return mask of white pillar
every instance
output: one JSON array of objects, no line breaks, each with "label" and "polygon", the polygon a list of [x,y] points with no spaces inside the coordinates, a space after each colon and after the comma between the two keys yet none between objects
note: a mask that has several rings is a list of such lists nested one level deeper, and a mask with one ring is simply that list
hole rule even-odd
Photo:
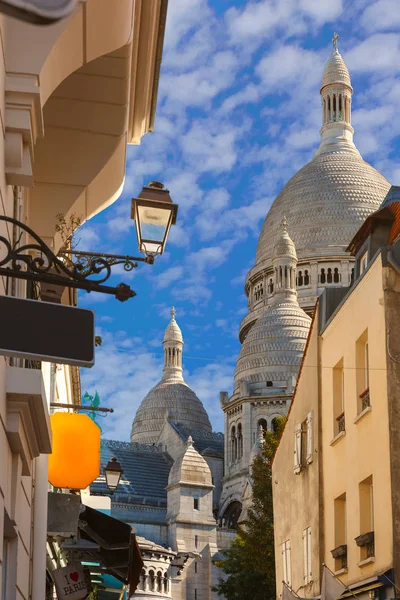
[{"label": "white pillar", "polygon": [[32,557],[32,600],[43,600],[46,595],[46,557],[47,523],[48,491],[48,456],[43,454],[35,459],[34,499],[33,514],[33,534]]}]

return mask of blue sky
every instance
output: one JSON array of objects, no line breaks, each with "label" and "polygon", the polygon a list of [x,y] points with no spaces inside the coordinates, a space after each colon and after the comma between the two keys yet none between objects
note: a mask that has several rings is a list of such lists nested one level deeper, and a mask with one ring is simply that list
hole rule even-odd
[{"label": "blue sky", "polygon": [[133,221],[129,220],[131,200],[152,178],[164,182],[179,207],[178,224],[172,229],[166,253],[152,266],[142,265],[133,273],[117,272],[111,282],[128,282],[138,296],[122,304],[107,295],[80,293],[80,306],[95,309],[98,334],[103,336],[103,346],[96,351],[96,365],[91,369],[82,369],[82,392],[99,392],[103,405],[112,406],[116,412],[100,422],[107,438],[127,440],[136,409],[150,388],[160,379],[162,371],[162,335],[169,318],[169,309],[174,304],[185,341],[184,354],[185,378],[206,406],[215,430],[223,430],[223,416],[219,406],[219,391],[232,391],[234,366],[239,349],[238,328],[248,306],[243,289],[246,273],[253,264],[259,231],[274,197],[291,175],[311,159],[318,145],[321,116],[319,89],[324,64],[331,52],[333,31],[340,32],[339,48],[350,70],[353,88],[353,122],[356,144],[364,157],[394,184],[400,184],[399,136],[400,132],[400,13],[399,0],[170,0],[155,131],[145,136],[140,146],[129,146],[125,187],[116,204],[82,226],[79,236],[81,249],[137,255],[137,244]]}]

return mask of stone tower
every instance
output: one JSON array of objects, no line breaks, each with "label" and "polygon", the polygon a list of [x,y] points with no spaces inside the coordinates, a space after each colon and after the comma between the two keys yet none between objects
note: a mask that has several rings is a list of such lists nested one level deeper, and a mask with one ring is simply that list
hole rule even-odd
[{"label": "stone tower", "polygon": [[225,393],[221,393],[221,404],[225,414],[225,473],[220,505],[221,524],[231,530],[237,519],[241,520],[245,514],[244,495],[250,501],[250,496],[246,495],[246,486],[249,478],[252,452],[261,428],[271,430],[274,426],[274,417],[287,414],[292,397],[310,326],[311,319],[298,304],[296,285],[296,274],[297,256],[294,244],[288,233],[286,219],[284,216],[280,229],[280,234],[276,241],[272,256],[271,307],[265,307],[245,339],[238,358],[235,374],[234,393],[230,399]]}]

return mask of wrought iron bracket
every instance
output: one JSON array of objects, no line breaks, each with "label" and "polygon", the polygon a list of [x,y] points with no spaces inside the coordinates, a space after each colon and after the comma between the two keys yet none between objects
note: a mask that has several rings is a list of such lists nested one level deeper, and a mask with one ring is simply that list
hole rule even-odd
[{"label": "wrought iron bracket", "polygon": [[29,235],[32,239],[27,244],[19,245],[23,233],[17,237],[17,241],[13,244],[4,236],[0,234],[0,275],[16,278],[53,284],[65,287],[83,289],[89,292],[99,292],[114,295],[116,299],[122,302],[137,295],[126,283],[121,283],[114,287],[103,285],[112,275],[111,270],[113,266],[122,264],[125,271],[129,272],[138,267],[138,262],[154,264],[154,256],[138,257],[64,250],[57,256],[33,230],[23,223],[11,217],[0,215],[0,222],[10,223]]}]

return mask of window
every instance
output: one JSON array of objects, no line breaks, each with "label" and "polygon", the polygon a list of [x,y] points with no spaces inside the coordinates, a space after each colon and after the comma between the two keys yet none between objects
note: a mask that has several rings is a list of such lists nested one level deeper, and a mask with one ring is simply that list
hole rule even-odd
[{"label": "window", "polygon": [[194,543],[196,549],[198,546],[198,537],[196,534],[194,537]]},{"label": "window", "polygon": [[330,268],[328,268],[327,277],[327,283],[332,283],[333,279],[332,274],[332,269]]},{"label": "window", "polygon": [[164,593],[168,593],[169,589],[168,580],[168,575],[166,572],[164,575]]},{"label": "window", "polygon": [[291,586],[291,551],[290,540],[286,540],[282,545],[282,550],[283,572],[283,581],[289,586]]},{"label": "window", "polygon": [[360,535],[356,539],[357,544],[360,548],[360,560],[364,560],[375,556],[374,535],[374,509],[373,486],[373,477],[371,475],[359,484],[360,525]]},{"label": "window", "polygon": [[334,283],[339,283],[340,281],[340,276],[338,268],[335,268],[334,271],[334,278],[333,276]]},{"label": "window", "polygon": [[302,286],[303,284],[303,278],[302,271],[299,271],[298,274],[297,282],[298,286]]},{"label": "window", "polygon": [[237,443],[236,432],[236,428],[234,425],[231,430],[231,462],[233,462],[237,460]]},{"label": "window", "polygon": [[199,499],[198,497],[194,497],[194,510],[199,510]]},{"label": "window", "polygon": [[160,571],[158,572],[157,573],[157,592],[162,593],[163,589],[163,577],[161,571]]},{"label": "window", "polygon": [[368,330],[365,330],[356,343],[356,382],[358,401],[358,414],[370,406],[369,375],[369,355],[368,334]]},{"label": "window", "polygon": [[304,568],[304,572],[303,576],[305,584],[309,584],[312,580],[311,557],[311,528],[309,527],[303,531],[303,555],[304,563],[303,561]]},{"label": "window", "polygon": [[360,264],[359,273],[360,275],[366,270],[368,262],[368,253],[367,251],[361,256],[360,260]]},{"label": "window", "polygon": [[345,493],[334,500],[334,517],[335,551],[335,571],[345,568],[347,568],[347,548],[346,539],[347,535],[346,518],[346,495]]},{"label": "window", "polygon": [[194,589],[194,599],[197,600],[197,589]]},{"label": "window", "polygon": [[341,432],[345,432],[345,414],[344,383],[344,376],[343,359],[341,359],[333,369],[333,405],[334,427],[334,436],[338,435]]},{"label": "window", "polygon": [[297,474],[304,468],[313,461],[313,415],[311,411],[307,416],[306,420],[296,426],[294,434],[294,473]]},{"label": "window", "polygon": [[320,283],[324,284],[326,283],[326,279],[325,270],[324,268],[321,269],[320,278]]},{"label": "window", "polygon": [[300,473],[302,465],[301,463],[302,459],[302,425],[298,424],[295,428],[294,439],[294,473],[296,474]]},{"label": "window", "polygon": [[237,458],[240,459],[243,457],[243,439],[242,424],[240,423],[238,424],[237,437]]},{"label": "window", "polygon": [[305,270],[304,279],[304,285],[306,285],[306,286],[310,284],[310,279],[308,271],[309,270]]},{"label": "window", "polygon": [[149,573],[149,591],[155,591],[155,574],[153,570],[150,570]]},{"label": "window", "polygon": [[196,575],[198,570],[197,564],[197,561],[195,561],[194,564],[194,568]]}]

